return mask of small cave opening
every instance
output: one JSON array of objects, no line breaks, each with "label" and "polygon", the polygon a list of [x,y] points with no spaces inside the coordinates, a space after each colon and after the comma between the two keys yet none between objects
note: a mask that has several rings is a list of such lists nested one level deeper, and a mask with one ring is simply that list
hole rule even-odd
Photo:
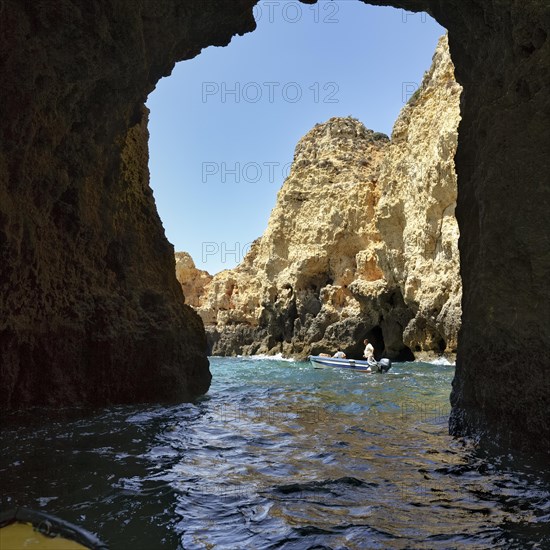
[{"label": "small cave opening", "polygon": [[356,359],[362,359],[364,350],[364,340],[368,339],[373,346],[375,359],[379,360],[385,357],[398,362],[407,362],[416,360],[414,354],[408,347],[403,344],[399,349],[393,349],[390,344],[391,349],[387,349],[385,336],[382,326],[378,325],[365,332],[361,333],[360,338],[358,338],[357,343],[353,348],[347,351],[348,357]]},{"label": "small cave opening", "polygon": [[364,341],[366,338],[373,345],[375,358],[378,360],[385,356],[385,345],[383,331],[380,326],[376,326],[365,332],[363,325],[361,332],[356,333],[355,343],[352,347],[345,350],[347,357],[358,360],[363,359],[365,346]]},{"label": "small cave opening", "polygon": [[412,351],[408,347],[403,344],[403,346],[399,351],[393,358],[392,356],[392,360],[399,362],[410,362],[415,361],[415,357]]},{"label": "small cave opening", "polygon": [[374,352],[375,358],[378,360],[384,356],[385,347],[383,331],[380,326],[375,326],[365,334],[361,341],[362,343],[364,339],[368,339],[373,346],[375,351]]}]

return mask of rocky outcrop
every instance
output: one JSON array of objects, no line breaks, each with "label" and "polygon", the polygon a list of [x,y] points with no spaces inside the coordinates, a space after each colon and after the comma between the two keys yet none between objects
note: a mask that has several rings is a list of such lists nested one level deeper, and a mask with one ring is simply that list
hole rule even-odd
[{"label": "rocky outcrop", "polygon": [[456,352],[461,318],[461,303],[462,291],[459,273],[458,228],[455,216],[457,185],[454,161],[457,145],[460,116],[460,100],[462,89],[455,81],[453,64],[449,54],[447,38],[443,37],[438,44],[430,70],[425,75],[421,86],[401,112],[392,132],[392,141],[382,164],[380,178],[381,197],[377,207],[376,224],[383,244],[378,251],[378,260],[389,288],[399,290],[412,318],[403,328],[403,342],[420,357],[430,353]]},{"label": "rocky outcrop", "polygon": [[200,298],[204,292],[206,286],[211,282],[213,277],[206,271],[197,269],[193,260],[189,254],[185,252],[179,252],[175,254],[176,266],[176,277],[182,288],[185,300],[188,305],[198,308],[200,304]]},{"label": "rocky outcrop", "polygon": [[375,239],[376,230],[372,221],[377,197],[376,174],[388,141],[387,137],[365,129],[361,123],[352,119],[331,119],[328,123],[317,126],[299,142],[289,177],[280,191],[266,231],[261,239],[255,242],[242,263],[236,270],[220,272],[207,288],[198,310],[206,324],[211,326],[211,339],[215,353],[285,353],[289,355],[307,355],[313,346],[323,347],[324,334],[327,327],[341,317],[357,317],[359,305],[345,287],[352,282],[356,271],[355,256]]},{"label": "rocky outcrop", "polygon": [[213,354],[280,353],[301,357],[341,349],[351,356],[362,357],[362,341],[366,336],[373,341],[377,352],[393,358],[412,358],[412,351],[427,354],[455,353],[460,322],[460,286],[458,251],[458,229],[454,213],[456,201],[456,177],[454,168],[461,87],[455,81],[446,37],[441,38],[432,65],[414,99],[402,110],[391,139],[367,129],[353,118],[334,118],[313,128],[297,145],[291,171],[279,194],[264,235],[252,247],[240,267],[217,274],[198,298],[191,294],[206,325]]},{"label": "rocky outcrop", "polygon": [[[169,74],[176,61],[192,58],[208,45],[226,45],[234,34],[254,30],[253,0],[182,2],[178,0],[116,1],[60,0],[28,2],[0,1],[0,100],[3,115],[0,119],[0,347],[1,407],[34,403],[158,399],[171,395],[188,395],[209,386],[199,321],[184,307],[174,274],[173,258],[149,198],[137,206],[134,195],[115,226],[117,205],[125,196],[125,180],[120,178],[123,146],[132,129],[143,122],[143,102],[160,78]],[[462,320],[453,393],[452,433],[458,434],[487,434],[509,445],[549,450],[550,428],[546,418],[550,405],[549,349],[550,345],[550,267],[548,157],[550,146],[550,4],[538,0],[368,0],[370,4],[429,11],[447,30],[458,81],[464,88],[456,163],[459,188],[456,215],[460,229],[461,276],[463,285]],[[155,334],[158,349],[141,354],[139,342]],[[145,297],[151,286],[165,298],[168,310]],[[169,373],[165,381],[149,390],[147,371],[158,381],[157,372]],[[124,284],[116,264],[127,266]],[[176,312],[176,325],[163,313]],[[153,235],[141,231],[146,219]],[[129,243],[140,241],[140,254]]]}]

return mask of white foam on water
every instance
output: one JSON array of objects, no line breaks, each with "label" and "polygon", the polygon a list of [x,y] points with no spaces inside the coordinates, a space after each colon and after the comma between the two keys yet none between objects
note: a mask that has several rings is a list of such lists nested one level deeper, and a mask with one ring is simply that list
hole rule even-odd
[{"label": "white foam on water", "polygon": [[429,362],[430,364],[446,366],[456,366],[456,364],[455,363],[451,363],[446,357],[442,356]]},{"label": "white foam on water", "polygon": [[260,360],[284,361],[287,362],[294,362],[294,359],[288,358],[283,357],[282,353],[274,355],[263,355],[265,354],[258,355],[244,356],[240,355],[236,356],[241,359]]}]

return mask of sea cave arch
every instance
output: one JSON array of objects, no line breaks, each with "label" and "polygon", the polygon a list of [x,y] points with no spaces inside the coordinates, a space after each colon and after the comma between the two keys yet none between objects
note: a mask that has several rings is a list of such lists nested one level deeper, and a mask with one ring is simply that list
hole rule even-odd
[{"label": "sea cave arch", "polygon": [[[166,241],[148,186],[146,115],[142,105],[160,78],[169,74],[177,61],[193,58],[208,45],[226,45],[233,35],[255,30],[252,8],[257,0],[203,1],[184,4],[176,0],[98,2],[94,0],[57,0],[47,3],[4,0],[0,3],[0,71],[2,75],[0,135],[0,268],[2,316],[0,323],[1,379],[0,404],[5,409],[47,404],[130,402],[190,398],[208,389],[209,377],[202,324],[192,310],[181,304],[181,291],[174,277],[173,251]],[[548,153],[550,146],[550,6],[539,1],[433,0],[373,0],[365,3],[429,12],[447,30],[457,78],[464,88],[458,151],[456,157],[459,190],[457,214],[460,230],[463,322],[452,399],[451,431],[455,434],[487,434],[507,445],[548,451],[550,444],[549,410],[550,268]]]}]

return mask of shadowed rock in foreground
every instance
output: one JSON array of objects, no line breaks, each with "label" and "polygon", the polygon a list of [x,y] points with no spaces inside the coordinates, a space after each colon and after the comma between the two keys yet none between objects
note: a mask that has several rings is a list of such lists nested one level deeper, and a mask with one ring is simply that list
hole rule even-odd
[{"label": "shadowed rock in foreground", "polygon": [[144,103],[160,78],[169,75],[176,61],[194,57],[208,44],[226,45],[234,34],[253,30],[252,1],[234,0],[219,12],[220,2],[134,1],[59,0],[44,2],[0,1],[0,102],[3,111],[0,120],[0,407],[11,408],[47,404],[56,405],[191,399],[208,390],[210,379],[202,321],[184,301],[174,274],[173,247],[167,242],[149,185],[147,115]]}]

